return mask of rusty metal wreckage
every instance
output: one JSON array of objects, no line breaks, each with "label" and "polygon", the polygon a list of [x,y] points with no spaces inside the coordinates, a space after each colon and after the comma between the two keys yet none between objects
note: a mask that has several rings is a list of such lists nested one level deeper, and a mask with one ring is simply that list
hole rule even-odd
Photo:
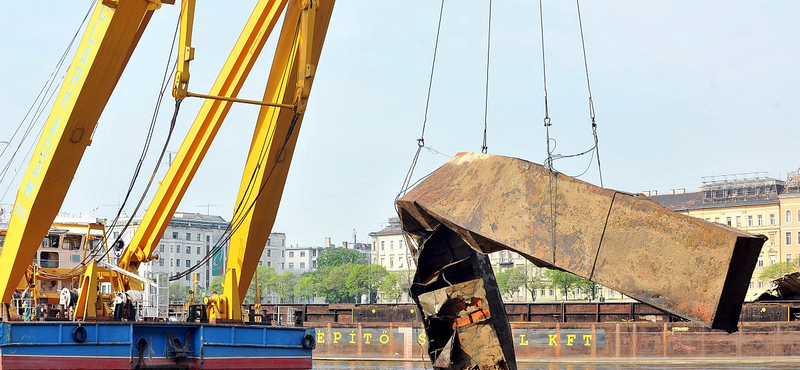
[{"label": "rusty metal wreckage", "polygon": [[[481,369],[516,369],[510,328],[487,254],[502,249],[518,252],[538,266],[561,269],[580,275],[661,309],[717,329],[735,331],[742,302],[764,238],[671,212],[644,197],[597,187],[530,162],[496,155],[460,153],[397,201],[400,218],[418,267],[411,294],[419,307],[428,337],[430,358],[436,368]],[[233,101],[263,105],[253,141],[264,142],[267,137],[286,138],[284,143],[270,141],[266,156],[273,169],[258,164],[260,147],[252,147],[239,193],[268,188],[267,195],[251,206],[255,212],[240,217],[243,226],[233,233],[223,295],[213,302],[221,319],[240,319],[241,299],[255,270],[257,258],[274,221],[292,155],[305,108],[334,1],[261,0],[210,95],[188,93],[188,63],[193,57],[190,8],[183,12],[180,53],[175,93],[176,100],[192,95],[207,99],[150,207],[139,230],[121,259],[122,270],[135,271],[139,264],[151,261],[158,241]],[[37,152],[51,156],[33,159],[26,173],[29,185],[20,189],[1,260],[0,296],[7,302],[61,205],[86,147],[90,144],[92,131],[146,25],[161,1],[107,1],[99,3],[94,18],[107,19],[95,36],[88,32],[82,44],[87,56],[76,55],[77,66],[88,62],[84,80],[73,78],[76,98],[68,101],[73,88],[66,84],[58,95],[64,104],[51,113]],[[258,53],[263,48],[266,37],[246,37],[270,34],[283,8],[287,13],[263,102],[235,98]],[[97,292],[98,266],[92,261],[83,275],[80,320],[108,314]],[[136,288],[137,282],[125,279],[117,288]]]},{"label": "rusty metal wreckage", "polygon": [[429,354],[435,368],[468,369],[516,369],[511,332],[487,253],[504,250],[517,252],[538,266],[565,270],[621,292],[633,298],[711,328],[735,332],[748,284],[765,238],[669,211],[645,196],[598,187],[524,160],[488,154],[460,153],[421,182],[396,203],[417,267],[411,293],[422,314],[426,333],[430,339]]}]

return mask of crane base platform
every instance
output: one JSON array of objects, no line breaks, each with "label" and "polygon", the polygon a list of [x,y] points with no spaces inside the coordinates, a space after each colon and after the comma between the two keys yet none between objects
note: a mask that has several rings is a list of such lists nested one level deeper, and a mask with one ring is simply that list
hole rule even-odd
[{"label": "crane base platform", "polygon": [[314,329],[310,328],[282,327],[261,325],[181,323],[175,322],[108,322],[82,323],[66,321],[62,322],[0,322],[0,369],[44,369],[67,368],[94,369],[299,369],[312,369],[312,350],[316,343]]}]

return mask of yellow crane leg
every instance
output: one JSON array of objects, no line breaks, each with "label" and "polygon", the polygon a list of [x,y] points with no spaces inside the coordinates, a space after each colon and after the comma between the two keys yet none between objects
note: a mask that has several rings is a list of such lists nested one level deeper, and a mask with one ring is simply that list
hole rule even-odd
[{"label": "yellow crane leg", "polygon": [[153,11],[153,3],[147,0],[129,0],[120,2],[112,9],[99,2],[89,19],[88,24],[45,125],[30,162],[25,172],[17,195],[0,259],[0,293],[2,302],[7,302],[28,267],[62,204],[85,150],[89,145],[98,120],[115,86]]},{"label": "yellow crane leg", "polygon": [[[120,259],[119,266],[130,271],[138,271],[139,264],[151,260],[154,249],[162,236],[222,123],[233,103],[221,100],[206,100],[202,106],[176,156],[150,204],[136,233]],[[287,0],[261,0],[257,4],[212,88],[210,95],[229,97],[236,97],[279,18]],[[131,285],[138,285],[137,281],[130,281]]]},{"label": "yellow crane leg", "polygon": [[[244,297],[256,270],[259,258],[265,246],[275,220],[302,121],[303,115],[289,110],[272,107],[263,107],[260,112],[237,198],[236,210],[232,222],[235,228],[230,241],[226,275],[232,274],[236,284],[225,284],[223,296],[229,301],[228,319],[241,319],[241,301],[234,301],[231,297]],[[306,68],[298,63],[303,38],[294,27],[302,13],[292,0],[288,8],[263,100],[291,104],[296,92],[292,85],[297,80],[298,68]],[[335,1],[320,1],[317,8],[313,30],[311,55],[304,64],[317,66]],[[305,80],[307,88],[311,87],[312,77]],[[233,291],[238,286],[238,292]]]},{"label": "yellow crane leg", "polygon": [[74,320],[84,320],[88,318],[95,317],[97,311],[96,304],[103,302],[98,302],[98,267],[96,262],[91,262],[86,267],[84,274],[82,275],[80,284],[81,288],[74,312]]}]

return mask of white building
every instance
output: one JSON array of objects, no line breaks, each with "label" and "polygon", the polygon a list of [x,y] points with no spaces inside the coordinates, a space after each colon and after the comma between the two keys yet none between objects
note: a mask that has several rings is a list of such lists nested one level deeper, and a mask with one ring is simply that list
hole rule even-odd
[{"label": "white building", "polygon": [[[153,253],[158,255],[158,259],[141,265],[138,272],[143,275],[149,272],[157,273],[162,272],[172,275],[185,270],[204,258],[220,239],[227,228],[229,223],[219,216],[193,213],[176,212]],[[224,273],[226,257],[228,246],[226,241],[219,255],[195,271],[199,273],[199,285],[206,288],[215,276]],[[135,217],[125,231],[121,239],[128,245],[140,224],[143,217]],[[109,239],[113,242],[120,234],[128,219],[120,219],[115,226],[106,231],[111,234]],[[191,274],[178,281],[185,286],[191,286]]]},{"label": "white building", "polygon": [[400,225],[399,218],[389,218],[389,225],[383,229],[369,234],[372,240],[371,251],[371,263],[381,265],[390,272],[401,271],[415,271],[416,267],[412,258],[409,250],[405,244],[405,240]]},{"label": "white building", "polygon": [[259,265],[274,268],[278,274],[282,274],[284,270],[284,258],[286,247],[286,237],[285,233],[271,233],[266,245],[259,261]]},{"label": "white building", "polygon": [[285,253],[284,266],[286,271],[289,271],[298,274],[300,274],[317,268],[317,259],[321,251],[326,248],[320,247],[303,247],[291,245],[290,247],[286,248]]}]

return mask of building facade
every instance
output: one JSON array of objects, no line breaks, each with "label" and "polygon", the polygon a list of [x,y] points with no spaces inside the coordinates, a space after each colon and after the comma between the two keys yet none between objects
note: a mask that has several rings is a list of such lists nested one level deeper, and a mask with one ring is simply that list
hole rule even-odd
[{"label": "building facade", "polygon": [[780,197],[784,189],[784,181],[768,177],[766,173],[750,173],[729,175],[704,177],[702,187],[696,192],[681,194],[651,195],[652,199],[669,209],[711,222],[723,224],[751,233],[765,235],[768,239],[763,246],[748,291],[748,297],[772,285],[769,279],[760,279],[760,275],[765,268],[782,261],[795,262],[798,255],[793,246],[785,243],[786,239],[780,238],[784,219],[781,215]]},{"label": "building facade", "polygon": [[[175,212],[166,230],[154,252],[159,257],[140,266],[139,273],[144,276],[148,273],[167,273],[171,275],[183,271],[197,263],[207,255],[220,241],[229,223],[219,216],[195,213]],[[221,249],[210,262],[203,265],[196,272],[200,274],[198,279],[200,287],[208,287],[212,279],[216,276],[224,273],[226,257],[228,247],[227,242],[223,242]],[[136,217],[131,222],[128,228],[123,232],[124,226],[128,219],[120,219],[114,227],[108,226],[109,239],[114,240],[119,236],[127,246],[132,239],[142,221],[142,217]],[[176,281],[185,286],[191,286],[191,274],[186,277]],[[117,258],[122,254],[119,252],[113,257]]]}]

